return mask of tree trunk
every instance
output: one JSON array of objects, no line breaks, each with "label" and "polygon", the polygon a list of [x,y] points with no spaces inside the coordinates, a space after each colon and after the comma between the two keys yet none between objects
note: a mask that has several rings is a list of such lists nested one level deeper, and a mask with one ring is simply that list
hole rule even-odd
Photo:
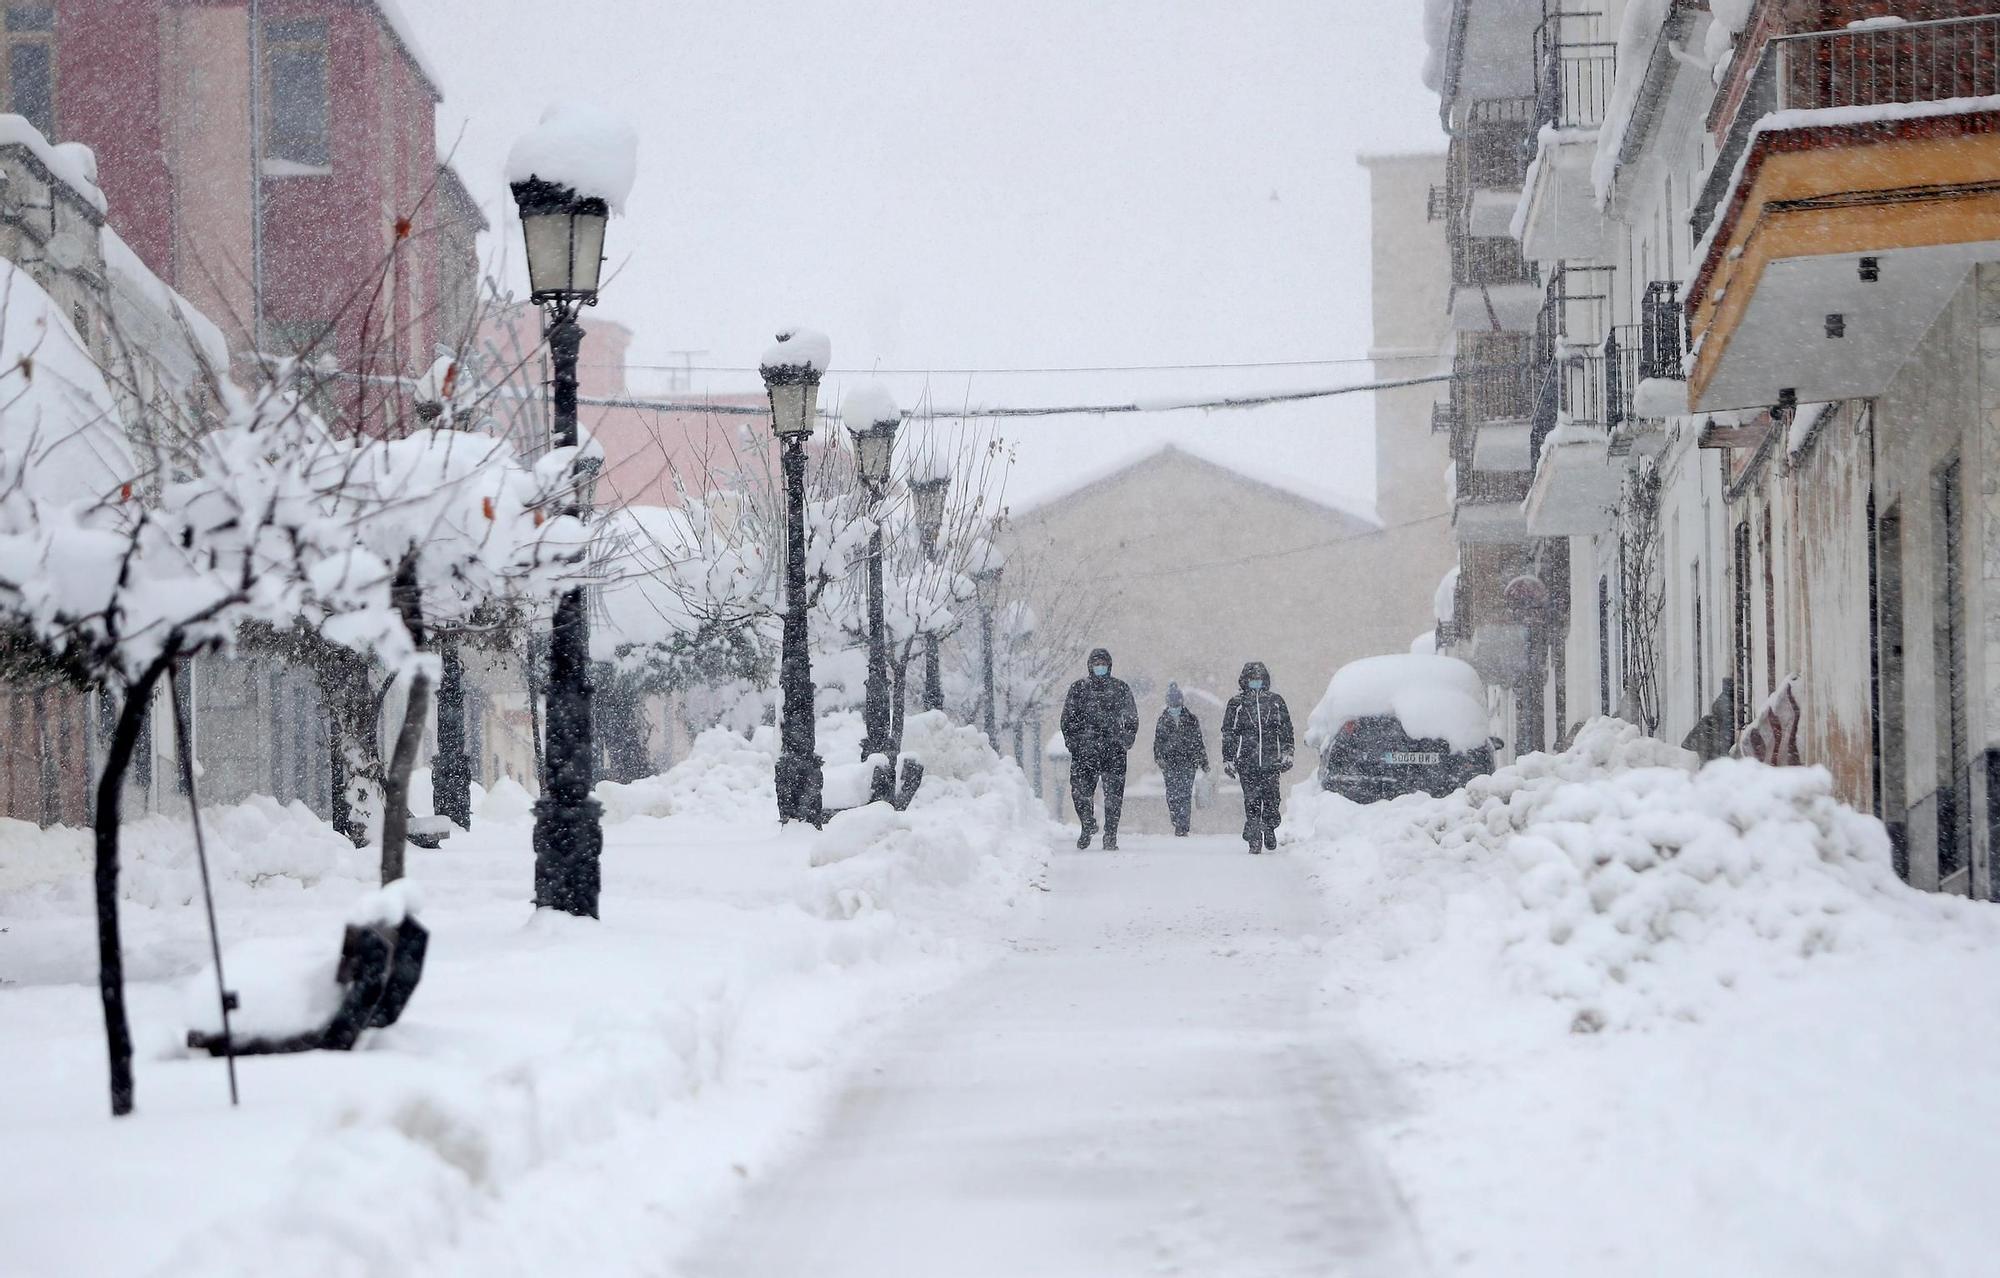
[{"label": "tree trunk", "polygon": [[[405,708],[385,779],[381,853],[381,880],[384,885],[404,877],[409,813],[408,794],[424,727],[430,708],[430,678],[420,671],[411,676]],[[415,574],[415,555],[404,557],[392,582],[391,597],[417,651],[424,652],[426,645],[420,586]]]},{"label": "tree trunk", "polygon": [[426,674],[412,675],[406,706],[386,777],[382,834],[381,880],[384,885],[404,877],[409,815],[409,790],[424,727],[430,708],[430,680]]},{"label": "tree trunk", "polygon": [[471,810],[471,766],[466,747],[466,703],[463,668],[456,639],[440,643],[442,674],[437,693],[437,748],[432,765],[434,812],[451,820],[461,829],[469,829]]},{"label": "tree trunk", "polygon": [[122,787],[136,746],[142,734],[152,691],[172,660],[170,656],[155,662],[131,685],[119,714],[97,786],[94,818],[95,886],[100,966],[100,992],[106,1027],[112,1115],[128,1115],[133,1107],[132,1042],[124,1001],[121,940],[117,890]]},{"label": "tree trunk", "polygon": [[900,659],[895,661],[892,668],[892,723],[891,738],[900,754],[904,727],[907,698],[907,686],[906,681],[909,657],[906,652]]}]

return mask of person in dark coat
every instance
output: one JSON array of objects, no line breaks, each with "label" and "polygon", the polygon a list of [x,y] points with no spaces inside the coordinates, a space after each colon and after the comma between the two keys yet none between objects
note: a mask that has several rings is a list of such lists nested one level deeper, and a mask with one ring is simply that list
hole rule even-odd
[{"label": "person in dark coat", "polygon": [[1183,695],[1176,683],[1170,683],[1166,695],[1166,706],[1156,724],[1153,746],[1153,756],[1164,777],[1167,803],[1175,837],[1184,837],[1189,833],[1193,785],[1197,772],[1207,770],[1208,764],[1200,723],[1185,705]]},{"label": "person in dark coat", "polygon": [[1076,680],[1067,691],[1059,727],[1071,756],[1070,781],[1073,801],[1082,827],[1076,847],[1086,849],[1098,826],[1093,808],[1095,793],[1100,777],[1104,787],[1103,815],[1104,849],[1116,851],[1128,752],[1136,740],[1138,725],[1136,703],[1128,684],[1111,676],[1111,653],[1100,647],[1090,653],[1086,677]]},{"label": "person in dark coat", "polygon": [[1239,780],[1243,792],[1245,813],[1244,837],[1252,854],[1276,847],[1275,831],[1280,821],[1279,777],[1294,765],[1295,736],[1286,701],[1271,689],[1269,672],[1263,663],[1254,661],[1245,664],[1239,679],[1240,692],[1225,709],[1221,731],[1221,753],[1226,774]]}]

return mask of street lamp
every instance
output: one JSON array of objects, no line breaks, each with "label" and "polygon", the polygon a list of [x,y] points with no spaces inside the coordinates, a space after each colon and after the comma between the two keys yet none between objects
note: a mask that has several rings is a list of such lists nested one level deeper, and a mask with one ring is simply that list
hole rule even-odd
[{"label": "street lamp", "polygon": [[977,591],[980,608],[983,664],[984,731],[992,748],[998,751],[994,682],[993,616],[1004,563],[1004,554],[983,538],[973,543],[968,566]]},{"label": "street lamp", "polygon": [[786,587],[780,673],[781,701],[781,750],[776,765],[776,798],[780,821],[805,820],[817,825],[822,821],[823,763],[817,754],[813,680],[808,642],[808,603],[805,580],[804,448],[816,424],[819,382],[830,358],[830,342],[822,335],[805,329],[780,332],[759,363],[770,404],[773,430],[780,443],[786,499]]},{"label": "street lamp", "polygon": [[[537,908],[552,908],[580,916],[597,917],[601,875],[601,807],[591,796],[594,760],[587,609],[582,585],[565,591],[554,614],[549,653],[544,790],[534,806],[535,898]],[[596,304],[608,207],[605,200],[532,175],[511,185],[522,222],[532,302],[544,307],[546,340],[552,363],[552,446],[577,447],[577,362],[583,331],[577,317],[581,307]],[[590,496],[588,476],[567,497],[564,513],[583,519]]]},{"label": "street lamp", "polygon": [[872,775],[871,798],[879,800],[891,797],[897,744],[892,738],[887,635],[884,622],[883,541],[879,515],[882,498],[889,482],[894,443],[902,415],[886,389],[873,384],[850,391],[843,403],[842,416],[853,440],[859,476],[868,494],[871,516],[868,568],[868,668],[865,682],[863,760],[878,754],[890,759],[890,771],[878,769]]},{"label": "street lamp", "polygon": [[[935,438],[930,438],[913,463],[909,483],[917,526],[926,562],[934,562],[950,481],[948,461],[937,447]],[[937,710],[943,707],[938,636],[932,631],[925,634],[925,681],[924,706],[926,710]]]}]

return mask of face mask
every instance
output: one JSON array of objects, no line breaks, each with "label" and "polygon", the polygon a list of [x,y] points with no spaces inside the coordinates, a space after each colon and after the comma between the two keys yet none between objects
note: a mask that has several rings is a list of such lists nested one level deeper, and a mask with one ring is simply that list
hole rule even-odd
[{"label": "face mask", "polygon": [[1264,686],[1264,681],[1255,679],[1249,681],[1249,689],[1255,691],[1262,690]]},{"label": "face mask", "polygon": [[1169,710],[1170,714],[1177,718],[1182,714],[1182,707],[1170,707]]},{"label": "face mask", "polygon": [[1103,665],[1093,666],[1093,673],[1098,676],[1107,676],[1110,671],[1110,667]]}]

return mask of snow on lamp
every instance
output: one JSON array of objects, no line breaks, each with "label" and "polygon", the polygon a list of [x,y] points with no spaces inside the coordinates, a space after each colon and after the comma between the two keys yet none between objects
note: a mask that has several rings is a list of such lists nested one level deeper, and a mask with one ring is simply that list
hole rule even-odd
[{"label": "snow on lamp", "polygon": [[842,404],[842,418],[853,440],[859,476],[871,493],[879,495],[887,485],[890,475],[895,437],[901,420],[900,411],[887,390],[878,384],[870,384],[849,392]]}]

